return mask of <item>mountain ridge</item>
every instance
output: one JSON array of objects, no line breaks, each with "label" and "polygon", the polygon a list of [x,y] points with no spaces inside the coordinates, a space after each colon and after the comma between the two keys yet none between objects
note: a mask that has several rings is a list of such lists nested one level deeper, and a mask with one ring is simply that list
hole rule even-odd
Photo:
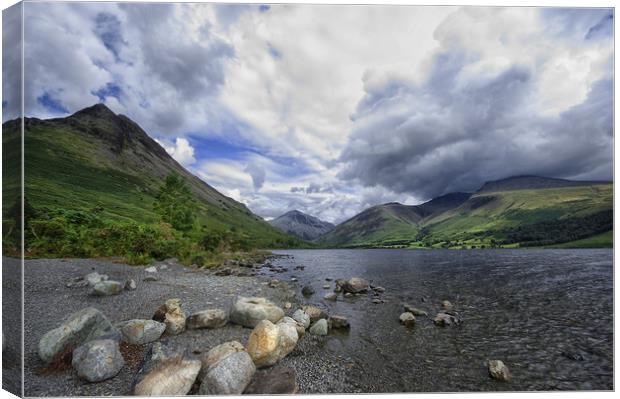
[{"label": "mountain ridge", "polygon": [[[186,169],[175,160],[136,123],[124,115],[116,114],[102,103],[78,111],[66,117],[46,119],[24,118],[25,178],[25,193],[29,203],[37,209],[62,208],[72,210],[89,211],[96,206],[107,219],[119,221],[134,221],[142,223],[156,223],[159,219],[153,209],[155,198],[167,176],[173,173],[179,175],[188,186],[196,199],[195,211],[199,222],[211,230],[223,232],[233,229],[245,234],[260,247],[286,246],[293,238],[278,230],[250,211],[244,204],[224,195]],[[14,148],[21,140],[19,119],[3,123],[3,145]],[[20,159],[16,156],[5,159],[5,170],[19,170]],[[3,198],[7,206],[16,201],[14,189]]]},{"label": "mountain ridge", "polygon": [[[397,203],[380,204],[366,209],[338,225],[330,232],[320,237],[317,242],[326,246],[363,247],[407,246],[412,247],[431,247],[435,246],[452,247],[455,240],[465,246],[488,246],[521,244],[526,245],[543,245],[547,242],[569,239],[580,240],[608,231],[612,223],[608,211],[613,208],[613,184],[602,181],[575,181],[535,176],[516,176],[486,183],[475,193],[449,193],[418,205],[404,205]],[[555,233],[558,237],[545,237],[544,228]],[[581,232],[576,226],[583,226]]]},{"label": "mountain ridge", "polygon": [[332,230],[335,226],[331,223],[323,221],[316,217],[304,213],[298,210],[291,210],[276,218],[269,221],[269,224],[285,232],[303,240],[312,241],[324,234]]}]

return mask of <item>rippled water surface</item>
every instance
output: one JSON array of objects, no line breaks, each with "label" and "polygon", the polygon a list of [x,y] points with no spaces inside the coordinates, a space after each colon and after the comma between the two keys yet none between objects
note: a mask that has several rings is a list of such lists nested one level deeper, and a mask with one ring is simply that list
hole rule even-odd
[{"label": "rippled water surface", "polygon": [[[306,301],[327,308],[329,313],[347,316],[353,326],[348,334],[334,333],[328,338],[324,350],[335,352],[361,366],[363,375],[377,390],[387,392],[509,390],[613,390],[613,253],[611,249],[597,250],[481,250],[459,251],[444,250],[426,251],[390,250],[295,250],[274,252],[291,256],[273,259],[274,266],[287,268],[285,273],[264,272],[280,279],[298,278],[298,290],[310,283],[317,292]],[[333,290],[334,282],[325,279],[349,278],[354,276],[362,277],[387,289],[380,297],[386,303],[372,304],[373,294],[348,299],[340,296],[337,302],[323,301],[323,296]],[[465,321],[455,328],[433,326],[432,318],[440,309],[441,300],[450,300]],[[488,359],[502,359],[514,374],[512,382],[502,383],[489,379],[485,364]],[[431,318],[419,317],[414,329],[407,329],[397,322],[404,302],[426,310]],[[324,289],[323,284],[329,284],[331,289]]]}]

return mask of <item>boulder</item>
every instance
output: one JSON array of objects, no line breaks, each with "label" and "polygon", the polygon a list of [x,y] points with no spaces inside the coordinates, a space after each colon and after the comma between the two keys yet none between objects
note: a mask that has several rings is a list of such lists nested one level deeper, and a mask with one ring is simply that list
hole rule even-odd
[{"label": "boulder", "polygon": [[91,295],[100,296],[107,296],[116,295],[122,292],[125,287],[120,282],[109,280],[99,282],[94,285],[92,290]]},{"label": "boulder", "polygon": [[399,317],[400,323],[401,323],[407,327],[413,327],[415,324],[416,320],[414,315],[410,312],[403,312]]},{"label": "boulder", "polygon": [[201,360],[202,364],[202,368],[198,378],[199,381],[202,381],[204,375],[209,368],[225,358],[235,353],[240,352],[244,352],[245,350],[244,346],[237,341],[229,341],[214,347],[210,350],[203,356]]},{"label": "boulder", "polygon": [[510,381],[511,377],[511,374],[507,366],[500,360],[489,360],[488,365],[489,375],[494,379],[501,381]]},{"label": "boulder", "polygon": [[148,320],[135,319],[122,323],[120,326],[120,331],[122,336],[122,340],[130,344],[140,345],[152,342],[158,340],[164,332],[166,328],[166,324],[153,320]]},{"label": "boulder", "polygon": [[76,277],[69,279],[65,285],[68,288],[79,288],[89,286],[89,284],[82,275],[78,277]]},{"label": "boulder", "polygon": [[259,368],[273,365],[290,353],[295,347],[298,340],[298,335],[294,326],[289,323],[285,322],[275,325],[270,320],[262,320],[254,329],[250,335],[246,348],[254,363]]},{"label": "boulder", "polygon": [[199,391],[199,395],[240,395],[251,381],[256,369],[252,359],[246,351],[240,351],[231,353],[208,367],[202,380]]},{"label": "boulder", "polygon": [[355,293],[366,292],[369,288],[369,282],[364,279],[358,277],[354,277],[343,283],[342,287],[345,292]]},{"label": "boulder", "polygon": [[403,304],[404,311],[407,312],[411,313],[415,316],[428,316],[428,314],[427,312],[412,306],[408,304]]},{"label": "boulder", "polygon": [[233,304],[230,311],[230,321],[243,326],[252,328],[258,325],[263,320],[268,320],[274,324],[284,316],[284,311],[280,308],[265,298],[259,297],[238,297]]},{"label": "boulder", "polygon": [[335,301],[336,301],[338,296],[337,293],[328,293],[330,294],[326,294],[323,298],[324,300]]},{"label": "boulder", "polygon": [[94,272],[87,274],[84,278],[84,279],[91,287],[95,285],[100,282],[108,280],[108,276],[104,274],[100,274],[96,272]]},{"label": "boulder", "polygon": [[186,326],[186,316],[181,307],[181,301],[177,297],[166,301],[163,305],[158,308],[153,317],[153,320],[159,321],[165,323],[166,327],[165,332],[171,335],[177,335],[184,331]]},{"label": "boulder", "polygon": [[137,287],[136,283],[134,279],[129,279],[131,280],[127,280],[125,284],[125,289],[128,290],[135,290]]},{"label": "boulder", "polygon": [[313,295],[315,292],[314,288],[311,286],[307,285],[302,288],[302,294],[307,297]]},{"label": "boulder", "polygon": [[292,317],[297,323],[301,325],[306,329],[310,326],[311,321],[310,317],[304,310],[300,309],[298,309],[293,313]]},{"label": "boulder", "polygon": [[124,359],[120,352],[118,342],[114,340],[107,339],[105,340],[98,340],[90,341],[79,347],[73,351],[72,360],[72,367],[76,370],[79,377],[91,382],[99,382],[113,377],[118,374],[124,364]]},{"label": "boulder", "polygon": [[453,304],[449,301],[448,300],[444,300],[443,302],[442,300],[442,309],[448,311],[450,311],[454,309],[454,308]]},{"label": "boulder", "polygon": [[380,286],[376,286],[378,287],[373,287],[373,290],[377,293],[381,293],[385,292],[385,288]]},{"label": "boulder", "polygon": [[327,335],[328,333],[328,324],[326,319],[321,319],[317,321],[310,327],[309,332],[314,335]]},{"label": "boulder", "polygon": [[243,394],[258,395],[289,395],[298,393],[299,389],[296,379],[296,371],[291,367],[281,367],[278,366],[264,370],[259,370],[245,390]]},{"label": "boulder", "polygon": [[94,340],[114,337],[118,337],[118,332],[103,314],[97,309],[91,307],[84,309],[69,316],[64,323],[57,328],[48,332],[40,339],[38,347],[38,353],[40,357],[44,362],[49,363],[57,355],[67,350],[78,347],[87,342]]},{"label": "boulder", "polygon": [[372,303],[375,304],[380,304],[384,302],[380,299],[376,298],[372,300]]},{"label": "boulder", "polygon": [[160,280],[155,276],[147,276],[143,278],[144,283],[145,282],[154,282]]},{"label": "boulder", "polygon": [[279,285],[280,281],[276,279],[274,279],[269,282],[269,286],[272,288],[277,288]]},{"label": "boulder", "polygon": [[146,268],[143,270],[147,273],[157,273],[157,268],[155,266],[151,266]]},{"label": "boulder", "polygon": [[329,289],[332,287],[328,284],[324,284],[326,285],[323,285],[323,289]]},{"label": "boulder", "polygon": [[344,297],[349,298],[353,297],[355,295],[349,292],[345,292],[347,293],[344,293]]},{"label": "boulder", "polygon": [[208,309],[193,314],[188,317],[187,322],[187,329],[212,328],[219,328],[225,326],[228,321],[228,316],[225,310],[221,309]]},{"label": "boulder", "polygon": [[303,311],[310,317],[310,322],[315,322],[320,319],[325,319],[329,316],[328,315],[325,311],[315,306],[311,305],[307,305],[302,307]]},{"label": "boulder", "polygon": [[186,359],[179,357],[161,359],[142,379],[134,388],[134,395],[139,396],[182,396],[187,394],[191,389],[201,369],[201,361]]},{"label": "boulder", "polygon": [[459,316],[455,314],[450,314],[443,312],[439,312],[436,316],[433,321],[435,325],[442,326],[457,325],[461,323],[461,320]]},{"label": "boulder", "polygon": [[275,324],[287,323],[293,326],[296,330],[299,338],[305,335],[305,327],[301,324],[297,322],[293,319],[290,317],[285,316],[279,321]]},{"label": "boulder", "polygon": [[329,325],[331,329],[350,329],[350,323],[349,323],[347,318],[343,316],[339,316],[335,315],[329,317]]}]

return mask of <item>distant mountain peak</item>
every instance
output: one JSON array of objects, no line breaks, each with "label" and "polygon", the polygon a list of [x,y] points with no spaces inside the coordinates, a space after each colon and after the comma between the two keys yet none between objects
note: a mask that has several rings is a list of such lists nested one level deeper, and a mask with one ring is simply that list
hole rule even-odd
[{"label": "distant mountain peak", "polygon": [[268,222],[273,226],[281,230],[304,240],[311,241],[328,232],[334,228],[334,225],[328,222],[325,222],[313,216],[304,213],[298,210],[292,210]]},{"label": "distant mountain peak", "polygon": [[98,103],[88,107],[87,107],[74,113],[71,117],[88,116],[99,118],[112,118],[118,116],[112,110],[102,103]]}]

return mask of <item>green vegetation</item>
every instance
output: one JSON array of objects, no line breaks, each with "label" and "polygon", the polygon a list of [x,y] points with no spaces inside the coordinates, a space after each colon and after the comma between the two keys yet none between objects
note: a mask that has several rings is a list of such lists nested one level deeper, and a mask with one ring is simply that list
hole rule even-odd
[{"label": "green vegetation", "polygon": [[[477,248],[546,246],[563,243],[576,247],[610,246],[611,239],[593,238],[613,229],[613,185],[596,183],[591,185],[512,190],[476,193],[465,201],[451,208],[445,208],[426,214],[417,207],[398,204],[387,204],[372,208],[342,224],[321,239],[322,244],[328,246],[408,248]],[[591,237],[590,241],[580,241]]]},{"label": "green vegetation", "polygon": [[[243,205],[223,195],[184,169],[141,129],[127,118],[114,114],[103,106],[93,106],[66,118],[49,120],[26,119],[25,140],[25,197],[32,213],[27,217],[28,227],[25,232],[25,255],[29,257],[81,257],[120,256],[132,263],[145,263],[153,259],[176,257],[185,263],[211,266],[229,257],[254,256],[257,249],[295,247],[304,243],[274,228],[251,212]],[[19,203],[19,179],[3,179],[3,242],[6,254],[17,255],[18,222],[10,210]],[[3,145],[5,149],[19,147],[20,138],[18,124],[7,121],[3,126]],[[2,159],[6,177],[10,177],[9,172],[19,170],[20,157],[18,152]]]}]

